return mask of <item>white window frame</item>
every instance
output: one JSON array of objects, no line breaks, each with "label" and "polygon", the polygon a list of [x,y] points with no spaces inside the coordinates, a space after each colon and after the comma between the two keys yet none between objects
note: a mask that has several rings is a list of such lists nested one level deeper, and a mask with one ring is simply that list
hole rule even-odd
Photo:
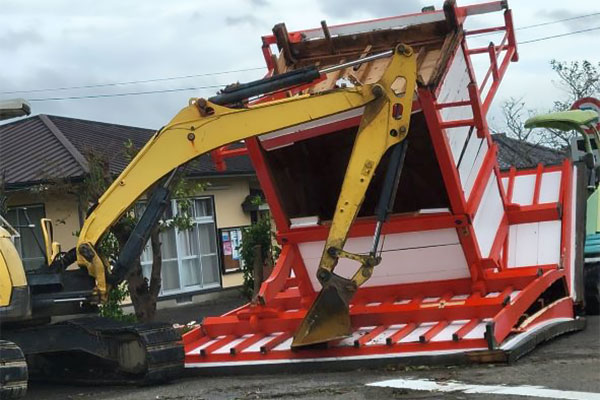
[{"label": "white window frame", "polygon": [[[165,290],[161,283],[160,297],[183,294],[191,292],[195,292],[222,287],[221,276],[221,261],[219,251],[219,243],[217,235],[218,230],[217,226],[214,196],[192,196],[187,199],[193,200],[210,200],[213,216],[195,217],[192,223],[197,225],[208,224],[213,224],[213,236],[215,240],[215,251],[211,253],[201,254],[198,256],[183,256],[183,244],[180,239],[180,230],[175,227],[174,231],[177,257],[168,259],[162,258],[164,270],[164,261],[177,261],[179,284],[179,288]],[[200,266],[200,283],[192,286],[185,286],[183,279],[183,271],[184,265],[183,261],[193,259],[198,257]],[[215,256],[217,264],[216,271],[219,278],[217,282],[206,284],[203,283],[204,278],[202,260],[206,256]],[[172,215],[177,215],[177,201],[182,199],[170,199],[170,204]],[[151,269],[152,261],[141,261],[142,267],[149,266]],[[163,280],[161,270],[161,282]],[[200,241],[199,235],[196,240]]]},{"label": "white window frame", "polygon": [[[46,261],[46,256],[41,248],[40,251],[42,256],[34,257],[26,257],[23,253],[23,240],[22,229],[31,229],[34,236],[36,234],[35,230],[39,229],[41,234],[40,220],[31,220],[31,226],[25,228],[26,221],[21,222],[19,218],[19,211],[21,210],[36,209],[42,209],[42,218],[45,218],[46,214],[46,209],[45,204],[41,203],[35,203],[37,204],[21,205],[8,207],[8,212],[16,211],[17,215],[17,222],[16,226],[12,227],[19,235],[11,235],[11,237],[19,255],[24,265],[28,262],[34,260],[38,260],[40,266],[44,265]],[[38,246],[38,242],[33,245]]]}]

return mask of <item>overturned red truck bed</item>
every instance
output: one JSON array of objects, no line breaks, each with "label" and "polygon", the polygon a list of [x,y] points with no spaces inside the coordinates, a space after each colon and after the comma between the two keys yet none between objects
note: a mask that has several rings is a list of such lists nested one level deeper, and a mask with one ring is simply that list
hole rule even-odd
[{"label": "overturned red truck bed", "polygon": [[[514,359],[548,337],[584,327],[584,320],[575,316],[574,309],[580,298],[578,277],[582,266],[582,249],[575,237],[583,234],[584,172],[570,162],[528,170],[500,172],[485,115],[510,62],[518,59],[510,9],[502,1],[463,7],[447,2],[443,10],[289,33],[283,24],[277,25],[272,36],[263,37],[263,50],[270,73],[280,73],[308,65],[331,66],[393,48],[398,43],[410,44],[418,55],[418,85],[408,137],[408,151],[391,219],[383,226],[382,261],[366,284],[357,291],[350,308],[353,336],[315,348],[291,350],[292,336],[321,288],[315,276],[360,119],[362,108],[247,140],[246,145],[272,213],[282,251],[271,276],[262,284],[257,304],[249,304],[219,317],[207,317],[201,326],[185,334],[186,366],[211,370],[255,365],[338,362],[410,362]],[[376,82],[389,60],[381,59],[329,74],[315,86],[295,88],[268,98],[327,90],[343,82],[354,84]],[[344,249],[358,254],[368,250],[375,225],[374,210],[384,173],[376,173]],[[468,32],[462,27],[466,19],[481,13],[496,13],[500,25]],[[502,40],[496,45],[469,48],[471,36],[498,31]],[[226,157],[239,155],[242,151],[223,148],[212,154],[220,167],[226,165]],[[357,263],[341,259],[335,272],[345,277],[357,270]],[[473,68],[474,56],[488,65],[479,76]],[[270,51],[275,43],[280,52],[276,55]],[[385,171],[385,157],[379,167]]]}]

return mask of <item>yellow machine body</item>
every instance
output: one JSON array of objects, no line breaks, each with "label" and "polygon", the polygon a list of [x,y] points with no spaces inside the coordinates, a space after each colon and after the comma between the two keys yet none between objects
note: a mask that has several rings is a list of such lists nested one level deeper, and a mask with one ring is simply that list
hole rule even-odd
[{"label": "yellow machine body", "polygon": [[24,267],[17,251],[12,241],[10,233],[5,229],[0,226],[0,307],[9,306],[13,288],[23,288],[27,286],[27,281]]},{"label": "yellow machine body", "polygon": [[[354,149],[340,198],[344,207],[338,207],[328,245],[343,246],[350,226],[363,200],[366,188],[382,156],[390,146],[401,141],[406,136],[416,78],[416,60],[411,48],[403,47],[401,52],[396,51],[384,76],[378,83],[334,90],[325,93],[297,96],[250,106],[245,108],[230,108],[218,105],[202,99],[191,99],[189,105],[183,109],[163,128],[154,135],[101,197],[97,205],[86,219],[80,233],[77,245],[77,265],[86,268],[96,281],[98,294],[104,299],[109,288],[107,276],[111,274],[111,266],[106,264],[96,252],[95,246],[108,229],[125,213],[146,190],[174,169],[199,156],[222,146],[246,139],[361,107],[371,103],[370,111],[365,119]],[[405,112],[399,119],[391,116],[394,103],[401,103]],[[332,270],[335,265],[324,259],[324,268]],[[397,130],[398,135],[390,135],[391,129]],[[401,94],[393,85],[400,86]]]}]

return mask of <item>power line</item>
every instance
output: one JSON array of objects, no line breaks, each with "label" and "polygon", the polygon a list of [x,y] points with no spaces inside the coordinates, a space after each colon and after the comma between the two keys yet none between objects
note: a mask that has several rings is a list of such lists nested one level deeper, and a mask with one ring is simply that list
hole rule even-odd
[{"label": "power line", "polygon": [[27,101],[32,102],[54,101],[67,100],[92,99],[100,98],[119,97],[141,95],[145,95],[163,93],[187,91],[207,89],[216,88],[222,88],[227,85],[220,84],[218,85],[214,85],[194,87],[181,88],[165,89],[146,91],[113,93],[89,95],[71,96],[59,97],[55,97],[37,98],[27,99]]},{"label": "power line", "polygon": [[[592,13],[573,17],[556,20],[535,24],[519,27],[515,28],[515,31],[524,30],[535,28],[548,25],[580,19],[595,16],[599,16],[600,12]],[[474,37],[479,37],[489,35],[497,34],[499,32],[486,32],[474,35]]]},{"label": "power line", "polygon": [[[29,102],[35,102],[69,100],[90,99],[102,98],[119,97],[141,95],[145,95],[174,92],[198,90],[204,89],[219,88],[227,86],[223,84],[218,85],[214,85],[182,88],[166,89],[136,92],[130,92],[114,93],[90,95],[74,96],[40,98],[28,99]],[[596,30],[600,30],[600,26],[596,27],[590,28],[560,34],[537,38],[516,43],[519,45],[533,43],[553,39]]]},{"label": "power line", "polygon": [[168,77],[147,79],[142,80],[126,81],[106,83],[85,85],[48,88],[38,89],[19,90],[7,91],[0,91],[0,94],[15,94],[34,93],[50,91],[60,91],[80,89],[84,89],[106,87],[110,87],[134,84],[141,84],[146,83],[167,81],[191,78],[213,76],[250,71],[260,70],[264,70],[266,67],[256,67],[250,68],[216,72],[197,74]]},{"label": "power line", "polygon": [[516,30],[524,30],[539,27],[557,23],[563,22],[585,18],[593,16],[597,16],[600,15],[600,11],[595,13],[587,14],[558,20],[550,21],[542,23],[535,24],[522,27],[516,28]]},{"label": "power line", "polygon": [[537,42],[557,38],[568,36],[581,33],[588,32],[600,29],[600,25],[596,27],[585,29],[569,32],[561,34],[553,35],[539,38],[518,42],[519,45]]},{"label": "power line", "polygon": [[[128,81],[112,82],[97,84],[70,86],[36,89],[5,91],[0,91],[0,94],[16,94],[37,93],[51,91],[60,91],[108,87],[168,81],[193,78],[222,75],[249,71],[264,70],[263,66],[243,69],[196,74],[138,80]],[[147,94],[193,90],[195,88],[180,88],[178,89],[170,89],[138,92],[120,93],[108,95],[90,95],[32,99],[29,101],[38,101],[70,99],[80,99],[89,98]],[[514,30],[524,30],[552,24],[600,15],[600,12],[583,15],[520,27]],[[592,28],[587,30],[583,30],[520,42],[519,44],[525,44],[578,33],[586,32],[598,29],[599,28]],[[495,32],[487,32],[475,36],[482,36],[497,33]],[[223,86],[219,84],[217,87]]]}]

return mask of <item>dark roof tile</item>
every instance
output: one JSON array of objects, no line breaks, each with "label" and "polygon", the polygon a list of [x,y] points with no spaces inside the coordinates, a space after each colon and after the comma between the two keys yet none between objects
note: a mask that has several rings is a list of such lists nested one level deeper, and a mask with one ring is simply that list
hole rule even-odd
[{"label": "dark roof tile", "polygon": [[[85,156],[91,152],[101,154],[108,159],[111,172],[118,175],[128,163],[125,153],[125,142],[130,139],[136,148],[141,148],[155,132],[153,130],[114,124],[57,116],[48,115],[31,117],[0,126],[0,173],[4,173],[7,184],[24,184],[42,181],[52,178],[64,178],[81,177],[86,173],[85,165],[82,165],[80,155]],[[254,170],[249,158],[244,156],[227,159],[227,172],[217,172],[210,156],[206,154],[192,161],[187,169],[189,174],[200,176],[219,176],[237,174],[253,174]],[[61,143],[65,137],[72,146]],[[52,125],[60,132],[52,132]],[[44,120],[50,121],[47,125]]]},{"label": "dark roof tile", "polygon": [[498,147],[498,162],[501,170],[506,170],[513,166],[519,169],[528,168],[532,168],[536,166],[540,163],[544,165],[552,165],[561,163],[566,158],[566,154],[561,151],[543,146],[522,141],[508,137],[504,134],[495,134],[491,136]]}]

